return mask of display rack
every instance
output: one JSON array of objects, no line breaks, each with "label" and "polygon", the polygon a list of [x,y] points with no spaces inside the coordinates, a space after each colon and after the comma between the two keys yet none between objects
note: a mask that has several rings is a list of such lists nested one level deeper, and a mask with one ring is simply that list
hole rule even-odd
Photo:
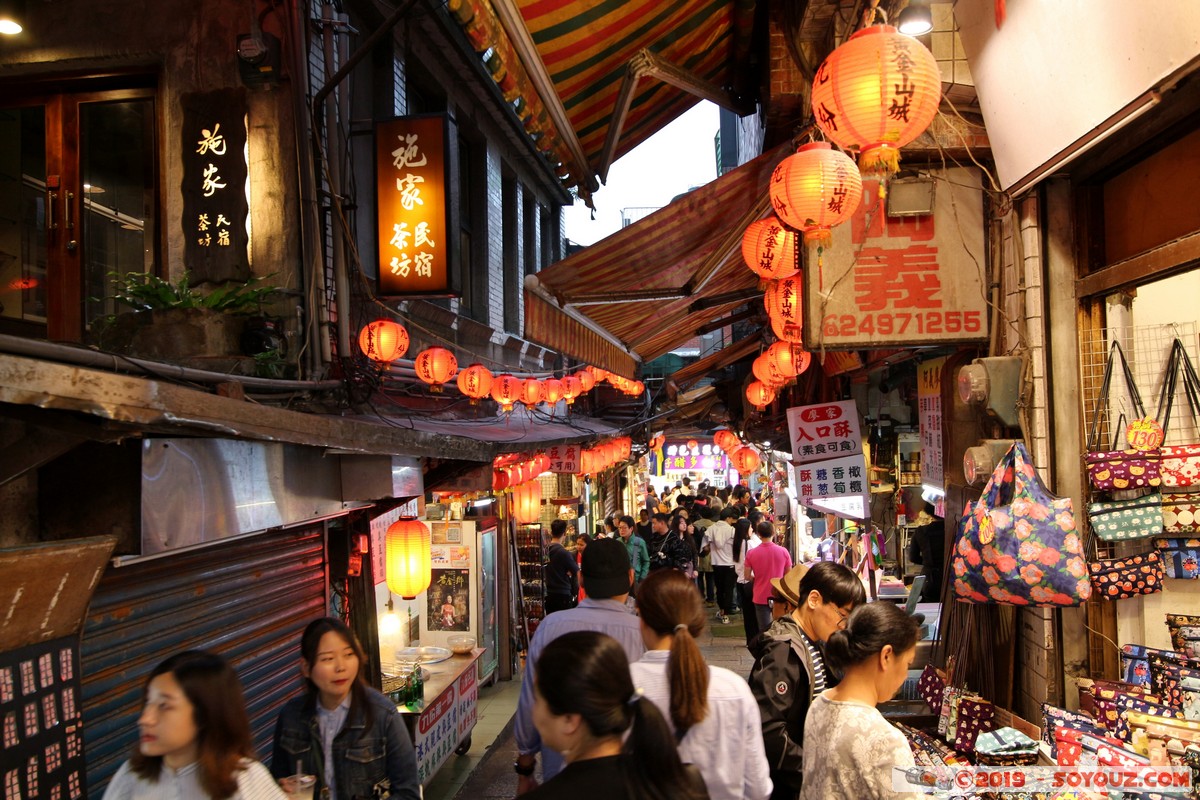
[{"label": "display rack", "polygon": [[522,611],[526,621],[529,635],[532,636],[538,625],[545,615],[544,608],[545,593],[544,586],[544,566],[547,556],[542,527],[539,523],[529,525],[518,525],[516,538],[517,562],[521,587]]}]

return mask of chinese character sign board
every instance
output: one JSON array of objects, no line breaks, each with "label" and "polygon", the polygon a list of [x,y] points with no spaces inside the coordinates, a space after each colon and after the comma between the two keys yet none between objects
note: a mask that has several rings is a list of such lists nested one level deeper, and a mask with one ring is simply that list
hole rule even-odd
[{"label": "chinese character sign board", "polygon": [[548,447],[546,453],[550,461],[549,472],[568,474],[574,474],[580,472],[580,461],[581,445],[575,444],[573,445],[556,445]]},{"label": "chinese character sign board", "polygon": [[888,217],[881,203],[863,203],[850,222],[833,228],[833,246],[824,251],[821,269],[810,264],[805,271],[805,339],[813,348],[882,348],[898,344],[941,344],[946,342],[983,340],[987,338],[986,261],[983,233],[983,204],[980,173],[976,168],[951,168],[932,171],[935,181],[935,210],[930,216]]},{"label": "chinese character sign board", "polygon": [[446,145],[447,127],[444,115],[423,115],[395,119],[377,124],[375,130],[379,293],[386,295],[444,295],[452,292],[448,259]]},{"label": "chinese character sign board", "polygon": [[934,360],[923,362],[918,366],[918,413],[920,436],[922,449],[921,468],[921,479],[923,484],[939,487],[944,486],[944,470],[942,445],[943,437],[942,433],[943,421],[941,386],[941,373],[947,358],[943,357]]},{"label": "chinese character sign board", "polygon": [[244,281],[250,278],[247,221],[248,217],[246,148],[247,142],[246,123],[247,107],[244,88],[185,94],[181,97],[182,123],[180,134],[183,175],[181,184],[184,263],[194,283],[209,282]]},{"label": "chinese character sign board", "polygon": [[801,504],[823,510],[843,518],[861,520],[867,518],[869,482],[864,455],[860,452],[855,455],[796,465],[795,470],[797,496]]},{"label": "chinese character sign board", "polygon": [[792,446],[793,463],[800,464],[863,453],[858,412],[854,400],[797,407],[788,410],[787,417]]}]

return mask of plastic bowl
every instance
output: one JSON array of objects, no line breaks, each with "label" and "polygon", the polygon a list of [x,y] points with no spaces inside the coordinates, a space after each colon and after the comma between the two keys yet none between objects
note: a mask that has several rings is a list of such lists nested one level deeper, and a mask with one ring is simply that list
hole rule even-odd
[{"label": "plastic bowl", "polygon": [[452,653],[460,655],[465,654],[470,654],[476,646],[476,638],[466,635],[456,635],[451,637],[446,641]]}]

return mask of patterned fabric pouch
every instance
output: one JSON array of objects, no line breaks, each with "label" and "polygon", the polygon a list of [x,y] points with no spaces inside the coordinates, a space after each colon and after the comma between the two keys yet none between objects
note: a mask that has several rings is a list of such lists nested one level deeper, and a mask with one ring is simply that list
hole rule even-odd
[{"label": "patterned fabric pouch", "polygon": [[1042,709],[1043,717],[1042,740],[1050,746],[1053,752],[1055,745],[1055,731],[1057,727],[1063,725],[1102,735],[1104,734],[1104,729],[1093,717],[1053,706],[1047,703],[1042,703]]},{"label": "patterned fabric pouch", "polygon": [[1200,493],[1163,493],[1163,533],[1173,535],[1184,535],[1200,533]]},{"label": "patterned fabric pouch", "polygon": [[1165,446],[1161,448],[1162,455],[1161,464],[1161,482],[1164,487],[1173,488],[1184,488],[1196,486],[1200,486],[1200,444],[1185,444]]},{"label": "patterned fabric pouch", "polygon": [[918,693],[933,712],[939,712],[942,704],[942,699],[946,686],[944,677],[933,665],[927,664],[923,670],[917,685]]},{"label": "patterned fabric pouch", "polygon": [[1100,491],[1108,491],[1158,487],[1161,482],[1158,450],[1120,449],[1123,414],[1114,427],[1114,439],[1111,450],[1102,452],[1099,438],[1103,407],[1107,404],[1115,364],[1118,358],[1134,411],[1140,419],[1146,416],[1141,397],[1119,343],[1114,342],[1111,347],[1097,401],[1091,430],[1088,437],[1088,453],[1084,456],[1091,486]]},{"label": "patterned fabric pouch", "polygon": [[1151,675],[1151,684],[1161,696],[1164,703],[1175,708],[1182,708],[1183,700],[1181,686],[1181,680],[1188,678],[1200,678],[1200,670],[1193,661],[1180,663],[1153,653],[1149,655]]},{"label": "patterned fabric pouch", "polygon": [[1162,494],[1156,493],[1140,497],[1115,501],[1090,503],[1088,507],[1088,517],[1095,535],[1105,541],[1120,541],[1144,538],[1163,534]]},{"label": "patterned fabric pouch", "polygon": [[1150,686],[1150,673],[1146,647],[1141,645],[1127,644],[1121,647],[1121,653],[1120,657],[1122,674],[1122,680],[1127,683],[1146,686]]},{"label": "patterned fabric pouch", "polygon": [[995,710],[991,702],[977,696],[965,696],[959,699],[957,719],[953,741],[953,746],[956,751],[969,754],[975,752],[975,743],[977,735],[990,731],[994,726],[994,716]]},{"label": "patterned fabric pouch", "polygon": [[1191,648],[1190,641],[1200,638],[1200,615],[1194,615],[1167,613],[1165,618],[1172,645],[1172,649],[1190,657],[1197,657],[1188,652]]},{"label": "patterned fabric pouch", "polygon": [[1083,742],[1085,736],[1119,746],[1123,743],[1114,737],[1107,736],[1101,728],[1088,729],[1063,724],[1056,727],[1054,733],[1055,743],[1051,749],[1051,755],[1059,766],[1075,766],[1081,763],[1083,755]]},{"label": "patterned fabric pouch", "polygon": [[947,686],[944,691],[938,719],[937,732],[939,736],[946,738],[949,727],[953,706],[956,699],[962,694],[962,690],[955,687]]},{"label": "patterned fabric pouch", "polygon": [[1179,687],[1181,699],[1181,710],[1185,719],[1200,721],[1200,678],[1192,677],[1181,677],[1179,681]]},{"label": "patterned fabric pouch", "polygon": [[1158,551],[1150,552],[1118,559],[1099,559],[1088,564],[1096,597],[1109,600],[1126,599],[1139,595],[1151,594],[1161,591],[1164,574],[1161,557]]},{"label": "patterned fabric pouch", "polygon": [[1200,538],[1157,538],[1152,541],[1163,557],[1165,575],[1169,578],[1190,579],[1200,579]]}]

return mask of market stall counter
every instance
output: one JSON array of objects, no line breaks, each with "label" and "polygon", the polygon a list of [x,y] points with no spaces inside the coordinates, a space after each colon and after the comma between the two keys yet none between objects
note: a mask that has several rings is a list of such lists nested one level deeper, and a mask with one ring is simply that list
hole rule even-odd
[{"label": "market stall counter", "polygon": [[452,753],[465,753],[471,747],[471,735],[477,720],[478,681],[477,663],[486,650],[477,646],[468,653],[452,654],[444,648],[416,648],[424,676],[424,703],[397,703],[398,709],[405,719],[415,747],[420,783],[425,786]]}]

